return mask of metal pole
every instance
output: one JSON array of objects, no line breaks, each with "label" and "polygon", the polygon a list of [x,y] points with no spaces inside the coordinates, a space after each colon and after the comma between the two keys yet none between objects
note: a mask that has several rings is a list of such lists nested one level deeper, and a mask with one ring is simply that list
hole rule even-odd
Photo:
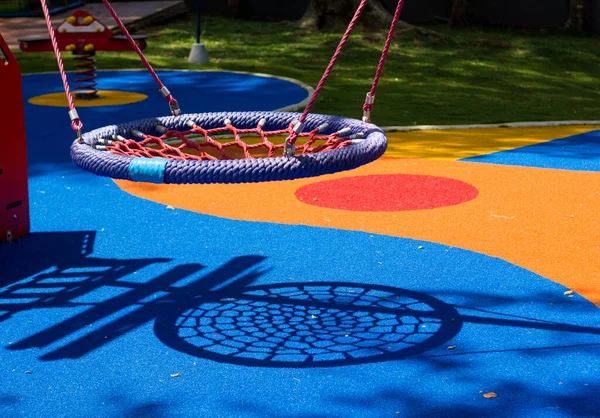
[{"label": "metal pole", "polygon": [[202,0],[197,0],[197,12],[196,33],[196,43],[200,45],[201,29],[201,18]]},{"label": "metal pole", "polygon": [[196,39],[196,43],[193,45],[188,58],[189,63],[201,65],[205,64],[209,62],[209,58],[208,53],[205,46],[201,42],[201,18],[203,6],[202,0],[197,0],[197,6]]}]

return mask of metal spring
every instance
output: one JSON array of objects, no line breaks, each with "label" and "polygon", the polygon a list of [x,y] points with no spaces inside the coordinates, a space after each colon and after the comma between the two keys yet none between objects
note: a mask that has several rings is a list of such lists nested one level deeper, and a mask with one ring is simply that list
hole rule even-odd
[{"label": "metal spring", "polygon": [[74,60],[79,61],[74,66],[76,75],[74,89],[75,89],[74,93],[77,98],[84,99],[93,99],[98,98],[98,93],[96,78],[97,78],[96,69],[97,71],[95,56],[95,51],[90,51],[92,52],[74,53]]}]

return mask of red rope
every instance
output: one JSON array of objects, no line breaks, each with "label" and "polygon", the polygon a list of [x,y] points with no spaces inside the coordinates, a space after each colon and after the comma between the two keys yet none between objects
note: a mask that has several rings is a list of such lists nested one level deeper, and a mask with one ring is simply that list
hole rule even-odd
[{"label": "red rope", "polygon": [[[238,157],[248,159],[259,158],[259,156],[253,156],[251,152],[262,149],[266,151],[266,158],[275,157],[276,151],[284,149],[284,143],[276,144],[270,141],[269,137],[285,135],[290,133],[293,125],[285,129],[273,131],[264,131],[260,125],[255,128],[238,129],[229,122],[225,127],[206,129],[194,124],[188,131],[167,130],[160,136],[142,134],[140,141],[122,138],[118,141],[110,141],[105,150],[118,155],[151,158],[157,157],[178,160],[226,160],[237,159],[235,151],[226,154],[226,148],[237,148],[243,156]],[[326,152],[345,147],[351,144],[351,137],[345,136],[341,137],[339,132],[326,135],[318,135],[318,128],[312,131],[300,133],[298,136],[306,141],[299,147],[303,154]],[[210,135],[228,133],[233,136],[233,140],[219,142]],[[179,142],[176,146],[168,144],[167,140]],[[241,137],[250,134],[248,143]],[[200,135],[194,140],[187,137],[191,135]],[[261,138],[257,143],[253,138]]]},{"label": "red rope", "polygon": [[[109,12],[119,27],[122,32],[126,37],[132,47],[138,55],[150,74],[151,74],[159,88],[162,91],[165,87],[164,85],[141,50],[136,43],[123,23],[118,16],[116,12],[109,2],[108,0],[103,0],[103,2]],[[165,97],[171,105],[177,105],[177,102],[170,92],[169,94],[165,96]]]},{"label": "red rope", "polygon": [[[325,71],[304,111],[299,119],[300,123],[304,123],[326,82],[332,71],[334,66],[338,59],[348,39],[365,7],[368,0],[361,0],[359,5],[342,38],[339,43],[337,48],[330,62]],[[288,143],[294,145],[299,133],[294,132],[293,131],[288,140]]]},{"label": "red rope", "polygon": [[[77,112],[76,111],[74,103],[70,90],[64,66],[52,24],[46,0],[41,0],[41,3],[45,18],[51,42],[57,61],[65,92],[71,113]],[[80,132],[83,127],[83,122],[77,117],[72,119],[71,126],[74,131]]]},{"label": "red rope", "polygon": [[[400,16],[402,9],[404,5],[404,0],[399,0],[388,34],[377,69],[370,92],[369,93],[372,98],[374,98],[380,78],[382,74],[386,59],[388,55],[391,44]],[[371,103],[365,103],[362,110],[368,111],[372,110],[373,104]]]}]

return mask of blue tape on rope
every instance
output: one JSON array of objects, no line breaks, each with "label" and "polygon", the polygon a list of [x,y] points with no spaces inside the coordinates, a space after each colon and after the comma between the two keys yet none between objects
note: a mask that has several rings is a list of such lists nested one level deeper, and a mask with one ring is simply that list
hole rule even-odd
[{"label": "blue tape on rope", "polygon": [[129,165],[129,173],[131,180],[141,182],[160,183],[164,183],[164,175],[168,159],[162,158],[139,158],[134,158]]}]

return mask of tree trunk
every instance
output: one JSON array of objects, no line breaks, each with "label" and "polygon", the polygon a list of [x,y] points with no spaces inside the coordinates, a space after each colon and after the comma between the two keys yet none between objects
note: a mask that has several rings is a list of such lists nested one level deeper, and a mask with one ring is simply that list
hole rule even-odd
[{"label": "tree trunk", "polygon": [[[341,31],[345,29],[352,18],[361,0],[311,0],[307,10],[301,21],[301,27],[322,30]],[[360,20],[361,25],[369,29],[380,29],[390,25],[393,16],[383,7],[379,0],[372,0],[367,4]]]},{"label": "tree trunk", "polygon": [[450,19],[450,26],[456,26],[460,27],[468,25],[468,0],[453,0],[452,7],[452,11]]},{"label": "tree trunk", "polygon": [[244,0],[227,0],[227,9],[232,17],[243,18],[246,14],[246,1]]},{"label": "tree trunk", "polygon": [[[321,30],[344,31],[347,27],[360,3],[360,0],[311,0],[304,16],[300,21],[300,25],[303,29],[312,30]],[[388,29],[392,21],[393,15],[385,9],[380,0],[370,0],[367,4],[360,18],[359,23],[364,29],[377,31]],[[414,32],[422,36],[426,36],[441,39],[446,39],[443,35],[434,31],[409,24],[403,21],[399,21],[397,27],[398,32]]]},{"label": "tree trunk", "polygon": [[588,0],[570,0],[570,15],[568,20],[565,25],[566,30],[571,30],[579,32],[583,31],[584,25],[584,19],[588,4]]}]

